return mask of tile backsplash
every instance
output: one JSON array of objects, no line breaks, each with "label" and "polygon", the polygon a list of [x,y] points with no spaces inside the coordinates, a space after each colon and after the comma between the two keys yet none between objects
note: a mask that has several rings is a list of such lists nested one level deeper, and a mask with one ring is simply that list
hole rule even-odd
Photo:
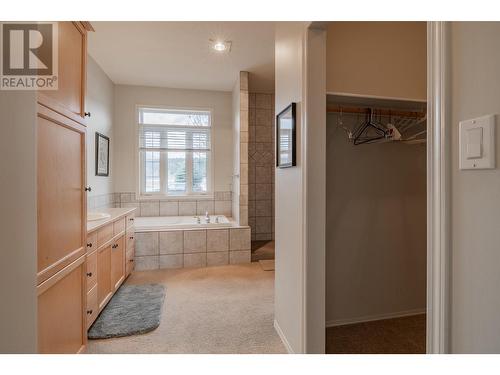
[{"label": "tile backsplash", "polygon": [[87,198],[87,209],[91,211],[96,209],[120,207],[120,195],[116,193],[108,193],[110,194],[105,194],[89,196]]},{"label": "tile backsplash", "polygon": [[204,215],[206,211],[211,215],[224,215],[228,217],[232,217],[232,193],[229,191],[216,191],[213,198],[205,199],[193,199],[191,200],[186,198],[178,199],[173,198],[153,200],[149,199],[140,201],[136,200],[136,194],[132,192],[126,192],[114,193],[119,196],[116,202],[117,207],[133,207],[138,208],[136,212],[137,216],[181,216]]}]

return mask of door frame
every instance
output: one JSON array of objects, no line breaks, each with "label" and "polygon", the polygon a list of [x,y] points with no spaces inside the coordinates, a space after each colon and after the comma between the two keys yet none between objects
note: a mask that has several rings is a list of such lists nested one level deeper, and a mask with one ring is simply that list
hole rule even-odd
[{"label": "door frame", "polygon": [[427,22],[427,29],[427,158],[427,331],[426,345],[428,354],[443,354],[449,352],[450,322],[450,284],[449,280],[450,254],[450,168],[451,160],[449,127],[446,126],[448,117],[447,99],[448,87],[448,28],[446,22]]}]

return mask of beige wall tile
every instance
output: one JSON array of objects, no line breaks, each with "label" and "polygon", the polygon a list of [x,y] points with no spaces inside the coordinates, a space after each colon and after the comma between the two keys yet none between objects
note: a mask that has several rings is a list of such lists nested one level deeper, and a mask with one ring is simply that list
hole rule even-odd
[{"label": "beige wall tile", "polygon": [[183,259],[184,268],[201,267],[205,267],[207,264],[207,253],[195,253],[191,254],[184,254]]},{"label": "beige wall tile", "polygon": [[255,129],[256,129],[256,133],[255,138],[256,142],[265,142],[267,143],[272,142],[272,128],[263,126],[256,126]]},{"label": "beige wall tile", "polygon": [[250,250],[251,246],[250,241],[250,228],[230,228],[230,250]]},{"label": "beige wall tile", "polygon": [[271,94],[261,94],[257,93],[256,96],[256,108],[267,109],[272,109],[273,107],[273,95]]},{"label": "beige wall tile", "polygon": [[139,216],[140,216],[140,204],[136,202],[134,203],[121,203],[120,206],[122,208],[136,208],[136,215]]},{"label": "beige wall tile", "polygon": [[273,239],[273,235],[274,234],[270,233],[261,234],[263,233],[259,233],[255,234],[255,240],[260,241],[267,240],[271,240]]},{"label": "beige wall tile", "polygon": [[227,251],[225,252],[208,252],[207,255],[207,266],[218,266],[227,265],[229,262],[229,252]]},{"label": "beige wall tile", "polygon": [[249,127],[249,115],[247,110],[240,110],[240,131],[243,132],[247,132]]},{"label": "beige wall tile", "polygon": [[272,216],[272,201],[270,200],[257,200],[255,203],[255,216],[258,217],[268,216]]},{"label": "beige wall tile", "polygon": [[272,167],[256,166],[256,170],[255,181],[257,183],[270,183],[272,180],[272,174],[273,170]]},{"label": "beige wall tile", "polygon": [[229,229],[214,230],[210,229],[211,230],[207,230],[207,252],[212,252],[229,251]]},{"label": "beige wall tile", "polygon": [[249,225],[248,224],[248,206],[246,206],[240,205],[239,210],[239,224],[243,226]]},{"label": "beige wall tile", "polygon": [[214,215],[214,201],[212,200],[204,200],[202,201],[197,201],[197,215],[205,215],[206,211],[210,215]]},{"label": "beige wall tile", "polygon": [[184,232],[184,253],[191,253],[206,252],[206,230],[188,230]]},{"label": "beige wall tile", "polygon": [[197,202],[195,201],[179,201],[179,216],[191,216],[196,215],[196,206]]},{"label": "beige wall tile", "polygon": [[141,271],[158,269],[159,267],[159,257],[160,256],[157,255],[153,256],[135,256],[134,260],[135,264],[135,270],[137,271]]},{"label": "beige wall tile", "polygon": [[269,182],[270,183],[264,184],[256,184],[255,187],[255,199],[258,200],[271,200],[272,198],[273,188],[273,184]]},{"label": "beige wall tile", "polygon": [[141,202],[140,205],[140,216],[159,216],[159,201],[149,201],[145,202]]},{"label": "beige wall tile", "polygon": [[183,261],[184,255],[182,254],[176,254],[174,255],[160,255],[159,258],[159,268],[161,269],[178,268],[182,268],[183,266]]},{"label": "beige wall tile", "polygon": [[230,260],[229,258],[230,264],[235,264],[250,263],[251,261],[251,251],[249,250],[246,250],[242,251],[230,251],[229,254]]},{"label": "beige wall tile", "polygon": [[260,217],[256,218],[256,232],[257,234],[262,233],[271,233],[272,231],[272,222],[273,218],[271,217]]},{"label": "beige wall tile", "polygon": [[240,143],[240,165],[248,164],[248,142]]},{"label": "beige wall tile", "polygon": [[240,74],[240,90],[243,90],[248,91],[248,90],[249,84],[248,86],[249,78],[249,72],[243,71],[241,71]]},{"label": "beige wall tile", "polygon": [[161,201],[160,204],[160,216],[178,216],[179,214],[179,203],[176,201]]},{"label": "beige wall tile", "polygon": [[159,254],[183,254],[183,231],[167,231],[165,232],[159,232]]},{"label": "beige wall tile", "polygon": [[220,215],[231,216],[232,208],[232,202],[230,201],[215,201],[215,206],[214,210],[216,215]]},{"label": "beige wall tile", "polygon": [[135,232],[135,252],[136,256],[158,255],[159,251],[158,232]]},{"label": "beige wall tile", "polygon": [[244,111],[248,112],[249,104],[249,95],[247,91],[240,91],[240,113]]}]

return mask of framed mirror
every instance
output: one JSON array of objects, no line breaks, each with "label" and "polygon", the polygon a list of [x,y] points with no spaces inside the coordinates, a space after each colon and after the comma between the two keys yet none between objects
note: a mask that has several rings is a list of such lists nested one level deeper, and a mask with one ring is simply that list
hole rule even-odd
[{"label": "framed mirror", "polygon": [[296,103],[292,103],[278,114],[276,120],[276,166],[279,168],[284,168],[291,167],[296,165]]}]

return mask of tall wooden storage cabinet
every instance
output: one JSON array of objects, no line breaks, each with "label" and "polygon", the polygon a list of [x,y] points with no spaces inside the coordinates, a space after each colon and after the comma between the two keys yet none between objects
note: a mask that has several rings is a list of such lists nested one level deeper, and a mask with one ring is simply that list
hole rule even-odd
[{"label": "tall wooden storage cabinet", "polygon": [[84,117],[84,108],[86,73],[86,48],[87,32],[83,23],[77,22],[58,22],[59,45],[58,78],[59,90],[40,92],[38,98],[37,132],[38,230],[37,256],[38,260],[37,284],[38,306],[38,353],[78,353],[85,349],[86,343],[86,196],[85,188],[86,178],[85,152],[86,146],[86,131]]}]

